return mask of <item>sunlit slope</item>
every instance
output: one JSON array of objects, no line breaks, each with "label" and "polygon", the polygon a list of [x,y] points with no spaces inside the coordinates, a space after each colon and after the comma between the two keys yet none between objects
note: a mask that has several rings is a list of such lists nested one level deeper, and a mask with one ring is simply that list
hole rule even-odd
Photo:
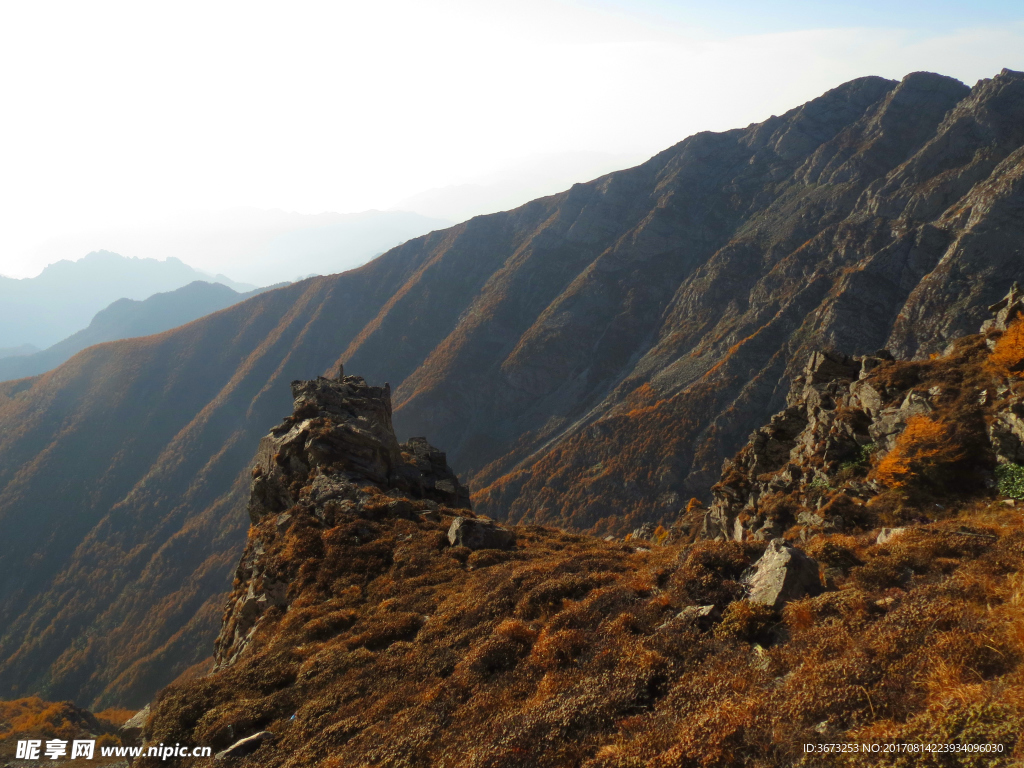
[{"label": "sunlit slope", "polygon": [[257,440],[288,411],[287,383],[332,370],[339,359],[373,383],[391,382],[399,438],[422,434],[448,451],[449,462],[474,488],[477,510],[498,517],[614,532],[675,515],[691,495],[706,497],[723,461],[784,402],[790,379],[811,349],[832,344],[852,354],[888,347],[901,356],[927,355],[977,328],[992,303],[1024,272],[1024,75],[1007,71],[970,89],[950,78],[918,73],[899,83],[878,78],[858,79],[782,116],[740,130],[694,136],[640,165],[503,213],[482,217],[408,242],[358,270],[275,290],[160,336],[100,345],[38,379],[0,384],[0,522],[10,534],[0,539],[0,696],[41,694],[91,704],[142,705],[155,690],[206,656],[246,524],[241,499]]}]

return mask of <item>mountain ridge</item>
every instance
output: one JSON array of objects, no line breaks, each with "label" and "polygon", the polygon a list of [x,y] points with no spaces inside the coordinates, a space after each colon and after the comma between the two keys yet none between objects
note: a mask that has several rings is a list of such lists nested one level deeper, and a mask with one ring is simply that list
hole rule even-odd
[{"label": "mountain ridge", "polygon": [[88,326],[45,350],[24,353],[13,359],[0,359],[0,381],[36,376],[59,366],[75,354],[92,345],[122,339],[156,334],[188,323],[257,294],[281,286],[272,286],[239,293],[224,284],[195,281],[173,291],[155,294],[143,300],[119,299],[96,314]]},{"label": "mountain ridge", "polygon": [[[898,83],[875,77],[853,81],[789,112],[745,129],[692,136],[644,163],[503,213],[491,214],[409,241],[356,270],[271,291],[171,332],[94,347],[37,379],[0,384],[0,520],[22,545],[1,545],[0,691],[6,696],[37,692],[90,704],[143,705],[155,690],[204,659],[204,639],[216,633],[218,605],[243,540],[247,466],[256,442],[288,411],[287,382],[335,372],[339,361],[373,381],[391,382],[398,438],[421,435],[446,448],[449,462],[473,491],[477,511],[497,519],[615,535],[676,516],[692,495],[708,498],[722,462],[785,403],[791,378],[815,349],[832,346],[858,355],[888,346],[902,357],[927,356],[977,327],[987,310],[1022,274],[1020,201],[1024,196],[1024,74],[1006,71],[971,88],[950,78],[919,72]],[[56,531],[47,525],[57,511],[74,522]]]},{"label": "mountain ridge", "polygon": [[222,275],[212,277],[194,269],[173,256],[163,260],[133,258],[98,249],[75,261],[65,259],[49,264],[37,277],[17,279],[0,276],[0,346],[6,347],[30,343],[37,347],[46,348],[87,327],[92,317],[111,303],[122,298],[142,300],[156,293],[174,290],[197,280],[220,283],[238,291],[250,291],[255,287],[236,283]]},{"label": "mountain ridge", "polygon": [[[360,377],[293,382],[294,411],[260,443],[252,473],[249,532],[208,675],[170,685],[138,717],[141,748],[172,742],[211,744],[219,759],[247,757],[268,766],[462,764],[500,766],[793,766],[813,751],[843,765],[948,765],[947,744],[992,766],[1016,765],[1024,750],[1022,698],[1024,524],[1017,506],[1024,496],[1024,301],[1016,284],[980,330],[926,361],[897,361],[888,352],[851,358],[835,351],[811,354],[782,409],[724,467],[709,510],[694,499],[668,529],[645,524],[620,541],[532,525],[504,527],[409,487],[397,456],[388,388],[368,387]],[[430,466],[457,488],[442,456]],[[906,744],[895,753],[880,744]]]}]

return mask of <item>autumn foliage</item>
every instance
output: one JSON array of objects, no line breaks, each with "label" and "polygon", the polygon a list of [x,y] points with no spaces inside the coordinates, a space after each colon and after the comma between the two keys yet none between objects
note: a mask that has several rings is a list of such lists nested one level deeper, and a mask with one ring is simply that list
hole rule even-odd
[{"label": "autumn foliage", "polygon": [[934,475],[963,458],[962,446],[957,442],[950,425],[921,415],[909,418],[905,428],[898,438],[894,447],[879,463],[875,470],[876,478],[886,486],[897,488],[904,487],[915,480],[928,475]]},{"label": "autumn foliage", "polygon": [[1024,367],[1024,317],[1012,323],[999,339],[989,359],[989,366],[992,371],[1000,375],[1020,374]]},{"label": "autumn foliage", "polygon": [[95,714],[76,707],[72,702],[47,702],[35,696],[9,701],[0,701],[0,742],[26,736],[65,739],[80,738],[84,735],[93,734],[100,735],[112,732],[134,714],[132,710],[114,709]]}]

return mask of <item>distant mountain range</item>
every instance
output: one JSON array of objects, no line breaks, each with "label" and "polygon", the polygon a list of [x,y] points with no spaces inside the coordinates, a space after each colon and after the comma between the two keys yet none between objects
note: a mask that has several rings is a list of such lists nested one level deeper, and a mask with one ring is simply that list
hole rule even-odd
[{"label": "distant mountain range", "polygon": [[35,278],[15,279],[0,276],[0,347],[15,347],[28,344],[44,349],[86,327],[97,312],[120,298],[141,300],[160,292],[172,291],[197,280],[208,280],[226,285],[236,291],[248,292],[257,286],[233,282],[223,275],[208,276],[173,257],[164,260],[128,258],[106,251],[96,251],[76,261],[59,261],[50,265]]},{"label": "distant mountain range", "polygon": [[[291,211],[244,208],[221,211],[203,211],[184,213],[164,221],[131,229],[113,229],[56,238],[40,247],[40,255],[54,261],[87,250],[97,243],[120,253],[166,259],[180,256],[211,271],[226,273],[256,286],[298,280],[300,275],[339,273],[362,265],[375,256],[407,240],[451,225],[454,221],[407,211],[366,211],[354,213],[335,213],[302,214]],[[211,279],[198,275],[192,279]]]},{"label": "distant mountain range", "polygon": [[95,315],[88,327],[40,352],[29,346],[20,348],[27,351],[6,357],[0,356],[0,381],[11,380],[32,376],[51,370],[82,350],[99,343],[160,333],[187,323],[269,289],[263,288],[240,294],[223,284],[196,281],[174,291],[156,294],[142,301],[119,299]]},{"label": "distant mountain range", "polygon": [[0,360],[10,357],[15,357],[19,356],[30,355],[40,351],[38,347],[30,344],[26,344],[15,347],[0,348]]},{"label": "distant mountain range", "polygon": [[289,382],[335,371],[339,361],[372,384],[391,383],[398,439],[421,434],[447,451],[448,462],[473,491],[476,511],[513,522],[560,526],[605,535],[676,517],[691,495],[708,499],[723,462],[779,409],[812,350],[833,346],[853,355],[887,348],[901,358],[927,357],[976,329],[1013,283],[1024,276],[1024,73],[1005,71],[972,87],[939,75],[916,73],[898,82],[871,76],[851,81],[796,109],[743,129],[694,135],[633,169],[617,172],[503,213],[484,216],[404,243],[359,269],[275,289],[167,333],[94,346],[40,377],[0,385],[0,697],[39,693],[80,703],[145,704],[156,690],[208,655],[244,538],[252,456],[261,437],[291,411]]}]

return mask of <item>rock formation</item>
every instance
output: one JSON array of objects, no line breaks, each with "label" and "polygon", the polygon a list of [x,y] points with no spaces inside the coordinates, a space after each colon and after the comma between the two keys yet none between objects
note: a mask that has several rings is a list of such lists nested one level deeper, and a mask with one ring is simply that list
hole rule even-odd
[{"label": "rock formation", "polygon": [[[914,417],[936,425],[944,420],[966,441],[970,435],[972,455],[959,458],[973,466],[973,476],[958,478],[968,486],[979,483],[994,487],[994,476],[989,470],[995,465],[1019,464],[1024,458],[1024,392],[1008,385],[991,388],[983,374],[984,358],[1006,327],[1022,314],[1019,288],[1014,284],[1007,297],[989,308],[995,317],[982,323],[982,336],[967,337],[949,347],[932,364],[895,361],[885,349],[869,356],[849,357],[833,352],[812,353],[801,375],[794,379],[785,409],[772,417],[768,425],[755,431],[744,448],[723,466],[722,480],[712,488],[713,502],[701,521],[701,537],[722,540],[772,540],[794,527],[808,531],[840,531],[856,525],[857,510],[885,489],[866,473],[870,463],[880,464],[895,448]],[[897,534],[903,528],[884,528],[879,543]],[[971,389],[971,375],[981,384]]]},{"label": "rock formation", "polygon": [[808,596],[814,596],[822,592],[818,564],[799,549],[789,545],[782,538],[772,540],[762,556],[754,565],[744,581],[749,591],[748,599],[754,603],[759,603],[779,610],[788,602]]},{"label": "rock formation", "polygon": [[[345,376],[342,368],[339,380],[323,378],[292,382],[294,414],[261,440],[253,466],[248,511],[254,530],[237,569],[234,589],[216,645],[215,661],[220,667],[231,663],[247,647],[264,613],[271,608],[287,609],[290,603],[289,586],[294,580],[294,570],[303,564],[283,560],[273,544],[290,526],[308,525],[334,527],[341,517],[354,515],[368,521],[383,517],[419,518],[440,508],[470,511],[469,494],[446,463],[445,455],[420,437],[399,445],[392,426],[390,387],[369,386],[360,376]],[[460,516],[452,524],[452,530],[464,528],[451,542],[475,548],[511,546],[512,536],[498,527]],[[356,528],[355,537],[370,536],[370,527]],[[259,526],[271,516],[273,525]]]}]

